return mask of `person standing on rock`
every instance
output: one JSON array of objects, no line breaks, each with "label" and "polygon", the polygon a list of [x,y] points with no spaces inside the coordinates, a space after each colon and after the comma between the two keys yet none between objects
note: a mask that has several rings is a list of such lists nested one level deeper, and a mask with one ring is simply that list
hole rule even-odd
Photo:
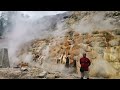
[{"label": "person standing on rock", "polygon": [[80,65],[81,65],[80,69],[81,75],[81,79],[83,79],[84,75],[88,80],[89,78],[89,67],[91,63],[89,59],[86,57],[86,53],[84,53],[82,58],[80,60]]}]

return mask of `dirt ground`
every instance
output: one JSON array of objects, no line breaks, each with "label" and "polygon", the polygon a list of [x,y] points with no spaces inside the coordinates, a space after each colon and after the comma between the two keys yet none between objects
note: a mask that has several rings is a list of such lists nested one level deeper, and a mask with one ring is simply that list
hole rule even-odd
[{"label": "dirt ground", "polygon": [[[19,68],[0,68],[0,79],[80,79],[80,75],[74,74],[66,74],[59,72],[48,72],[43,70],[39,68],[31,68],[22,70]],[[98,77],[90,77],[90,79],[106,79],[108,78]],[[109,78],[112,79],[120,79],[120,77],[116,76],[118,77]]]}]

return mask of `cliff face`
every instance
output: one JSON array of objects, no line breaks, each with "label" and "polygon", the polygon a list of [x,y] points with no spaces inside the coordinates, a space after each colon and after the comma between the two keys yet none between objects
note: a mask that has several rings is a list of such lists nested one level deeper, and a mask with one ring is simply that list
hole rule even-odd
[{"label": "cliff face", "polygon": [[42,67],[48,70],[55,70],[62,71],[66,68],[62,66],[60,66],[57,63],[64,65],[66,61],[66,57],[67,55],[70,59],[70,64],[72,65],[74,60],[76,60],[77,65],[76,69],[78,74],[80,74],[79,69],[79,61],[80,57],[82,57],[83,52],[86,52],[88,59],[89,57],[92,63],[90,67],[90,75],[93,76],[105,77],[109,78],[120,74],[119,72],[120,70],[120,26],[119,28],[120,20],[120,12],[115,11],[113,12],[107,12],[101,11],[103,12],[91,11],[74,11],[70,12],[67,12],[63,14],[58,15],[49,17],[48,16],[46,20],[44,16],[45,21],[49,19],[52,21],[47,28],[50,28],[52,34],[48,37],[43,39],[38,39],[32,40],[28,42],[20,47],[19,52],[17,52],[17,56],[19,60],[20,61],[16,63],[18,64],[22,62],[26,63],[30,66],[34,66],[35,65],[38,67]]}]

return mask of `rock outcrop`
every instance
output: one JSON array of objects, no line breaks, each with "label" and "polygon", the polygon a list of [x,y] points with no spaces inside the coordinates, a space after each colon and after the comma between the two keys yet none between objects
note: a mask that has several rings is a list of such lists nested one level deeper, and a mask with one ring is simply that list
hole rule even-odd
[{"label": "rock outcrop", "polygon": [[[66,23],[62,26],[65,27],[66,25],[66,28],[62,28],[60,32],[67,30],[65,31],[63,36],[52,36],[49,38],[41,39],[37,39],[29,42],[29,45],[25,48],[23,44],[23,47],[18,54],[18,58],[20,58],[20,60],[25,62],[24,58],[21,57],[26,53],[31,52],[32,54],[32,61],[39,64],[40,65],[37,65],[42,67],[43,63],[45,63],[52,64],[49,62],[53,62],[56,65],[61,64],[65,64],[66,62],[66,57],[68,56],[70,60],[70,65],[74,64],[74,60],[75,60],[77,64],[76,68],[77,73],[80,74],[79,69],[79,61],[80,57],[82,57],[83,52],[86,52],[88,59],[89,57],[92,63],[90,71],[90,76],[97,76],[101,77],[110,78],[114,76],[119,72],[120,68],[120,36],[119,32],[120,32],[119,22],[115,23],[114,24],[114,20],[119,19],[119,14],[114,14],[119,12],[107,12],[87,11],[77,11],[75,12],[66,12],[71,14],[66,14],[67,15],[66,17],[64,12],[63,17],[60,14],[60,17],[58,21],[62,23]],[[46,77],[50,79],[54,79],[56,75],[47,75]],[[59,25],[58,22],[57,24],[56,22],[56,29]],[[51,65],[48,67],[50,68],[53,66]],[[60,20],[64,20],[63,22]],[[55,28],[54,30],[51,32],[54,32]],[[44,77],[44,73],[42,76]],[[114,28],[119,28],[117,29]]]}]

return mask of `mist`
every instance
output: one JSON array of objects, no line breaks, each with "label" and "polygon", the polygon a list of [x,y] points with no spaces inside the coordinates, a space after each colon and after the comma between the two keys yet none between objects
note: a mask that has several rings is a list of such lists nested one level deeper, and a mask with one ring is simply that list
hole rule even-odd
[{"label": "mist", "polygon": [[[12,24],[13,25],[12,28],[8,26],[7,29],[9,29],[9,32],[5,32],[3,36],[4,36],[7,41],[8,50],[10,61],[10,65],[13,66],[17,64],[20,60],[17,56],[17,54],[22,45],[24,45],[26,43],[35,39],[42,39],[47,38],[51,36],[55,36],[59,34],[56,34],[60,32],[57,32],[53,34],[52,33],[51,25],[52,19],[50,19],[42,18],[42,17],[51,15],[55,15],[59,13],[63,13],[64,11],[63,12],[61,11],[53,12],[55,11],[33,11],[29,12],[27,10],[26,12],[18,11],[15,17],[15,15],[14,14],[11,18],[10,21]],[[25,58],[23,54],[23,59],[28,62],[29,61],[28,58],[31,60],[31,55],[26,55]],[[23,13],[30,16],[29,18],[24,18],[19,15],[22,13]]]},{"label": "mist", "polygon": [[97,77],[95,76],[100,77],[104,77],[107,78],[105,77],[109,78],[116,75],[117,72],[116,69],[113,68],[108,61],[104,60],[103,58],[99,56],[97,60],[93,61],[91,66],[90,67],[90,75],[93,76]]},{"label": "mist", "polygon": [[[9,31],[9,32],[4,33],[5,38],[7,39],[8,47],[8,52],[10,60],[10,65],[12,66],[20,61],[20,59],[16,56],[20,48],[21,50],[21,46],[30,41],[37,39],[42,39],[52,37],[56,38],[60,37],[64,37],[65,33],[71,28],[64,29],[65,25],[66,22],[62,22],[57,19],[59,17],[54,18],[56,14],[58,14],[66,12],[67,11],[18,11],[18,14],[12,16],[11,19],[10,19],[13,26],[9,28],[9,26],[8,25]],[[89,32],[95,30],[113,29],[114,27],[110,22],[114,20],[111,18],[106,19],[104,18],[105,14],[105,12],[96,12],[98,13],[87,15],[86,17],[86,15],[77,22],[76,22],[72,25],[71,26],[74,30],[80,33]],[[48,50],[49,52],[49,48],[47,47],[43,52],[44,56],[45,54],[47,59],[47,55],[49,55]],[[26,61],[29,62],[28,58],[29,58],[31,62],[32,56],[28,54],[28,56],[22,58]],[[24,18],[20,16],[21,13],[29,16],[28,18]]]},{"label": "mist", "polygon": [[67,11],[19,11],[26,15],[29,15],[31,19],[36,19],[41,18],[45,16],[53,15],[60,14],[65,12]]},{"label": "mist", "polygon": [[98,31],[101,30],[111,30],[115,28],[115,25],[114,25],[110,23],[114,21],[114,19],[110,17],[105,17],[105,16],[107,12],[108,11],[96,11],[94,14],[91,10],[90,14],[91,13],[90,15],[83,16],[85,17],[83,18],[74,24],[73,23],[72,28],[76,29],[74,30],[81,33],[89,33],[87,32],[91,33],[91,31],[98,30]]}]

